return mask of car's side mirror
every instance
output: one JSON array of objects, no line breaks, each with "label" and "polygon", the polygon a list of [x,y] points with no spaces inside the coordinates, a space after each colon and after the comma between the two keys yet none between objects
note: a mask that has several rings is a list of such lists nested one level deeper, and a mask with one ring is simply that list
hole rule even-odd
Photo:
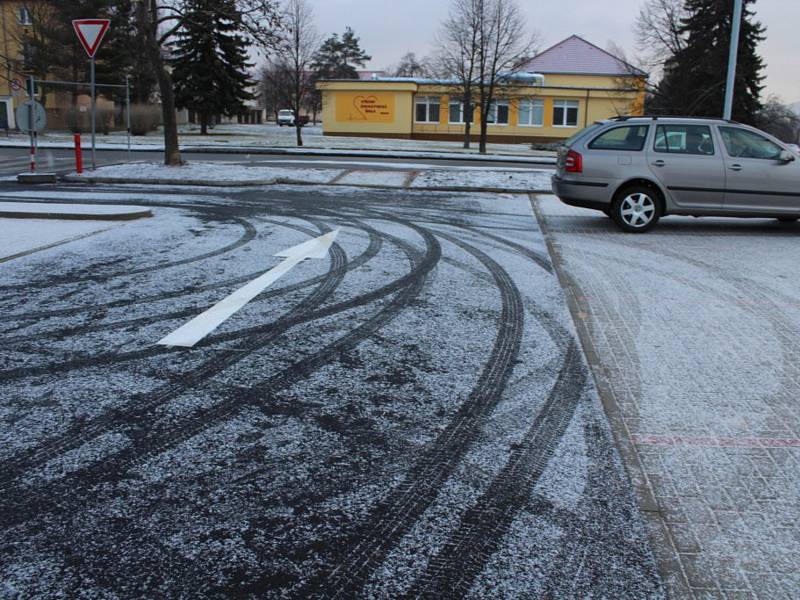
[{"label": "car's side mirror", "polygon": [[792,162],[792,161],[796,160],[796,156],[791,152],[787,150],[783,150],[779,155],[778,159],[783,162]]}]

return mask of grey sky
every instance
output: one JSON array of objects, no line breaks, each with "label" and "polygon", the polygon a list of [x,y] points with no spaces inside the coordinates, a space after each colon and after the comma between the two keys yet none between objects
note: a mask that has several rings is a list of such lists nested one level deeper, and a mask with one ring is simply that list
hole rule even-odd
[{"label": "grey sky", "polygon": [[[314,7],[318,28],[325,33],[344,30],[345,26],[350,25],[362,39],[362,47],[374,57],[369,68],[380,69],[395,63],[406,52],[413,51],[422,57],[430,52],[432,39],[449,6],[449,0],[309,0]],[[521,0],[520,4],[527,15],[530,28],[538,31],[545,47],[575,33],[602,47],[613,40],[630,54],[635,54],[632,26],[642,0]],[[767,64],[766,92],[778,94],[787,102],[800,102],[800,46],[797,42],[797,28],[800,23],[800,0],[759,0],[756,4],[757,17],[767,28],[767,39],[760,48]]]}]

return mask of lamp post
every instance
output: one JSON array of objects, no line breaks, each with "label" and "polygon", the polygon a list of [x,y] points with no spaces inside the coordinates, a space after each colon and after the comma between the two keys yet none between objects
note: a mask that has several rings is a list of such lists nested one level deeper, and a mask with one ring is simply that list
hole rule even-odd
[{"label": "lamp post", "polygon": [[743,9],[743,0],[734,0],[734,7],[731,34],[731,39],[729,55],[727,81],[724,109],[724,118],[728,120],[732,118],[733,101],[736,76],[738,51],[739,42]]}]

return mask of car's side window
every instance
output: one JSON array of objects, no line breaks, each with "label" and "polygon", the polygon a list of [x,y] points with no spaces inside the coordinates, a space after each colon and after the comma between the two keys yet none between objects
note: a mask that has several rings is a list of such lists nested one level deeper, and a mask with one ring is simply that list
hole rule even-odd
[{"label": "car's side window", "polygon": [[626,126],[614,128],[604,132],[591,141],[588,147],[595,150],[640,151],[644,148],[645,143],[649,129],[648,125],[639,125],[635,126]]},{"label": "car's side window", "polygon": [[720,132],[727,151],[729,155],[734,158],[743,158],[770,159],[775,160],[779,158],[783,149],[779,146],[763,136],[749,130],[732,127],[720,127]]},{"label": "car's side window", "polygon": [[660,153],[667,153],[711,156],[715,154],[715,149],[710,127],[701,125],[658,125],[656,132],[654,150]]}]

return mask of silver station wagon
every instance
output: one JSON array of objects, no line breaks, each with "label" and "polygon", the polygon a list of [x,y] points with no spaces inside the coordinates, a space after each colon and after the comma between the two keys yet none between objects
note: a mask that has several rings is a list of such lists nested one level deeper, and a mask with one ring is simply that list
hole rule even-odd
[{"label": "silver station wagon", "polygon": [[774,218],[784,221],[800,220],[800,160],[785,144],[758,129],[726,120],[677,117],[618,117],[589,126],[565,142],[559,149],[556,174],[552,178],[552,191],[566,204],[603,211],[627,232],[643,232],[653,227],[662,216],[675,215]]}]

